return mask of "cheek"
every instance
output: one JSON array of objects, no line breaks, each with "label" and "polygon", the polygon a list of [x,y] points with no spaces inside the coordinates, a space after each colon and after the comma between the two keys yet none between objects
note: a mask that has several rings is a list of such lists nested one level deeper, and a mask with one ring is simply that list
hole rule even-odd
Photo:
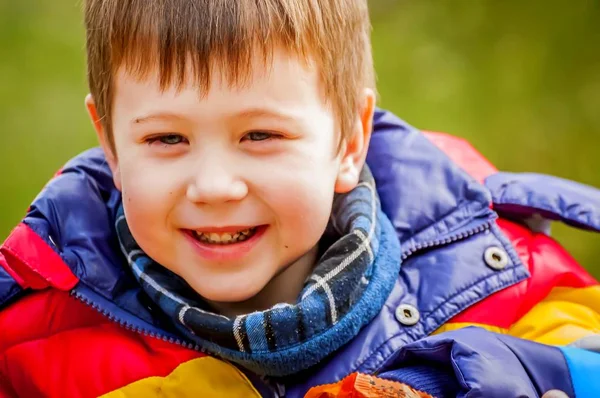
[{"label": "cheek", "polygon": [[285,208],[281,213],[281,225],[286,243],[290,243],[293,245],[302,244],[304,251],[308,250],[318,242],[325,230],[330,216],[332,196],[318,193],[313,191],[313,195],[296,195],[289,199],[290,205]]},{"label": "cheek", "polygon": [[293,247],[307,251],[320,239],[328,223],[333,199],[335,180],[335,164],[329,161],[320,161],[287,168],[279,168],[286,171],[271,172],[271,182],[267,184],[268,190],[265,194],[269,206],[275,214],[285,246]]},{"label": "cheek", "polygon": [[122,186],[123,199],[127,205],[136,204],[131,207],[140,207],[135,211],[144,212],[156,212],[161,213],[168,209],[182,192],[182,188],[186,184],[179,178],[182,174],[167,165],[155,164],[152,162],[141,159],[137,161],[135,160],[122,164],[120,169]]},{"label": "cheek", "polygon": [[136,241],[145,252],[161,264],[164,260],[160,258],[170,252],[169,247],[172,234],[169,217],[177,201],[176,185],[173,178],[165,178],[162,172],[155,172],[147,166],[140,163],[131,162],[121,165],[121,176],[123,205],[129,226]]}]

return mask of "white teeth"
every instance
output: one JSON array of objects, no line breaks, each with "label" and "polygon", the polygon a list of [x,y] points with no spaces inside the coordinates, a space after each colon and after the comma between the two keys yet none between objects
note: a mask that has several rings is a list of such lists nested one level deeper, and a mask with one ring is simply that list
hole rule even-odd
[{"label": "white teeth", "polygon": [[221,233],[221,234],[212,232],[208,233],[194,231],[194,236],[198,239],[204,242],[215,244],[228,244],[240,242],[246,240],[250,237],[256,232],[256,228],[250,228],[248,229],[231,234],[232,233]]}]

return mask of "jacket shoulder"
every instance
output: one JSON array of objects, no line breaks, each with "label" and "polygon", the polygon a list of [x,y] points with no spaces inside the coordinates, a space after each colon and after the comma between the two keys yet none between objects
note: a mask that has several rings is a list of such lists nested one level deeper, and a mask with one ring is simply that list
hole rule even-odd
[{"label": "jacket shoulder", "polygon": [[171,373],[181,364],[204,356],[199,352],[150,336],[126,329],[75,298],[67,292],[56,289],[47,289],[30,294],[11,304],[0,312],[0,370],[0,381],[5,380],[17,396],[98,396],[124,387],[137,381],[158,376],[163,377]]},{"label": "jacket shoulder", "polygon": [[600,285],[573,257],[561,244],[548,235],[549,223],[553,221],[561,221],[573,226],[589,230],[600,231],[600,191],[582,184],[550,176],[528,173],[501,173],[466,140],[441,133],[424,133],[427,137],[452,160],[474,178],[484,183],[492,199],[492,208],[500,216],[496,222],[504,235],[514,248],[530,275],[527,279],[493,294],[454,317],[436,333],[473,325],[481,326],[490,330],[553,344],[568,344],[599,329],[600,297]]},{"label": "jacket shoulder", "polygon": [[430,141],[471,176],[479,182],[483,182],[489,176],[498,172],[495,166],[486,158],[482,154],[476,150],[474,146],[465,139],[444,133],[436,132],[424,131],[423,134]]},{"label": "jacket shoulder", "polygon": [[515,173],[499,172],[494,165],[472,146],[467,140],[447,134],[434,132],[424,132],[425,136],[455,163],[468,173],[471,177],[484,184],[490,193],[494,210],[507,218],[524,221],[530,226],[534,225],[540,229],[545,229],[544,220],[551,221],[561,221],[569,225],[582,229],[600,232],[600,190],[580,183],[553,176],[536,173]]},{"label": "jacket shoulder", "polygon": [[50,236],[46,240],[31,227],[25,223],[20,223],[12,232],[0,247],[0,308],[29,291],[40,290],[50,287],[65,291],[70,290],[78,283],[78,279],[54,248]]}]

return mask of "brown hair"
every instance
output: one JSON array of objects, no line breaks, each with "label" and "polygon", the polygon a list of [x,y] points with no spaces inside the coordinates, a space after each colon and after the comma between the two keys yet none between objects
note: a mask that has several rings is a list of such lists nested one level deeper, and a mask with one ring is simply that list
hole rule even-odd
[{"label": "brown hair", "polygon": [[375,88],[370,39],[370,27],[367,0],[85,0],[85,21],[87,40],[88,82],[102,124],[107,134],[110,145],[114,151],[111,115],[113,95],[113,79],[120,66],[141,79],[157,67],[161,86],[165,88],[174,83],[181,88],[190,70],[202,94],[208,92],[213,67],[217,69],[230,85],[241,85],[247,82],[251,72],[251,61],[256,53],[261,54],[266,65],[275,47],[280,46],[304,61],[314,63],[319,71],[325,97],[337,117],[342,138],[351,132],[363,87]]}]

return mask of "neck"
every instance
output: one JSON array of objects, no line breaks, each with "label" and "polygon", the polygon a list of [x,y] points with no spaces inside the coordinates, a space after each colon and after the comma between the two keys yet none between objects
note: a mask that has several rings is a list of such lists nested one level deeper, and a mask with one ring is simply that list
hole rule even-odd
[{"label": "neck", "polygon": [[256,295],[247,300],[240,302],[219,302],[209,301],[209,304],[219,313],[231,318],[239,315],[248,314],[257,311],[263,311],[268,309],[279,303],[295,304],[302,289],[305,281],[312,272],[313,268],[317,261],[318,251],[318,245],[315,245],[311,250],[276,274],[262,290]]}]

